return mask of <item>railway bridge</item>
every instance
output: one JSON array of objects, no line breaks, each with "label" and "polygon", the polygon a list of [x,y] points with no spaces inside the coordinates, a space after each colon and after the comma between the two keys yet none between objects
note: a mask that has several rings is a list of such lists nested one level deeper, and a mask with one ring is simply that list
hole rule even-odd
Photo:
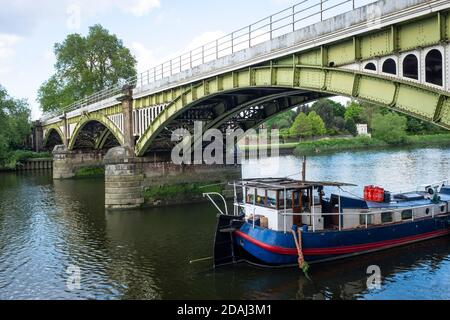
[{"label": "railway bridge", "polygon": [[311,102],[323,97],[343,96],[380,105],[450,129],[450,0],[400,0],[396,1],[338,0],[305,0],[300,3],[155,67],[119,85],[106,89],[69,106],[63,111],[46,115],[36,123],[34,131],[36,148],[54,150],[54,179],[72,177],[77,166],[99,162],[106,164],[106,206],[111,209],[136,207],[143,203],[143,187],[161,180],[178,181],[184,176],[216,179],[232,176],[238,170],[225,166],[221,169],[199,165],[177,168],[170,163],[170,153],[176,143],[171,140],[172,133],[180,127],[193,132],[195,121],[201,121],[205,129],[215,129],[225,132],[231,128],[249,129],[257,127],[268,119],[293,107]]}]

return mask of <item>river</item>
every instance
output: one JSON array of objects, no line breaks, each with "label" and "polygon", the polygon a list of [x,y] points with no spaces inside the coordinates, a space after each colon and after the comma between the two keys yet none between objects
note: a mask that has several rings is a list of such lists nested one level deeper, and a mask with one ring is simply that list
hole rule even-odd
[{"label": "river", "polygon": [[[333,263],[312,266],[309,280],[298,269],[266,270],[244,265],[212,270],[209,261],[189,265],[189,260],[211,256],[216,211],[207,203],[194,205],[111,213],[104,210],[104,183],[101,179],[53,181],[50,172],[25,174],[0,173],[0,299],[450,299],[450,238],[444,238]],[[425,149],[358,152],[316,156],[308,159],[307,179],[351,182],[360,185],[379,184],[393,191],[410,190],[419,185],[450,178],[450,149],[431,148]],[[301,159],[290,156],[284,156],[277,159],[265,159],[243,166],[243,177],[300,176]],[[382,276],[381,288],[367,289],[367,268],[372,265],[380,266]],[[80,268],[80,289],[68,290],[68,267]],[[361,187],[348,189],[349,192],[361,194]]]}]

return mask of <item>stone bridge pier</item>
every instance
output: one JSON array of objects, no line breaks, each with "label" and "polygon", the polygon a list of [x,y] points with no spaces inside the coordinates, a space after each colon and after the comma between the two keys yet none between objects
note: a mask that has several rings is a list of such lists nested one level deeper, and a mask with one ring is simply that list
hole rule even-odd
[{"label": "stone bridge pier", "polygon": [[104,165],[103,161],[104,153],[100,151],[91,151],[87,152],[77,151],[71,151],[64,145],[56,145],[53,151],[53,177],[55,180],[68,179],[74,178],[76,175],[78,170],[88,167],[103,167]]}]

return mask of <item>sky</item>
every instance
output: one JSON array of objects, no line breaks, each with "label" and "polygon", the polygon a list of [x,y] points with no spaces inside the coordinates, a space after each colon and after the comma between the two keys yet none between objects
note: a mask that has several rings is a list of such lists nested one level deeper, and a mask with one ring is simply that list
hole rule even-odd
[{"label": "sky", "polygon": [[0,0],[0,83],[13,97],[27,99],[32,109],[32,119],[41,117],[37,96],[38,89],[54,72],[55,57],[53,52],[54,44],[62,42],[68,34],[75,33],[86,35],[89,27],[98,23],[123,40],[125,46],[129,48],[138,61],[138,72],[142,72],[156,65],[185,52],[288,7],[299,1],[288,0],[147,0]]}]

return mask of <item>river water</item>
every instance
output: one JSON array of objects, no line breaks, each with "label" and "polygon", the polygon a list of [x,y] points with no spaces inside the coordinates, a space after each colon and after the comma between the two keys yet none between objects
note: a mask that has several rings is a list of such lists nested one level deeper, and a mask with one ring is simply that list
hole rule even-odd
[{"label": "river water", "polygon": [[[0,174],[0,299],[450,299],[450,238],[444,238],[333,263],[312,266],[309,281],[298,269],[269,270],[243,265],[212,270],[209,261],[190,265],[189,260],[211,256],[216,211],[208,204],[109,213],[104,211],[104,184],[102,179],[67,181],[52,181],[51,172],[27,174]],[[360,185],[379,184],[393,191],[410,190],[419,185],[450,178],[450,149],[417,149],[343,153],[308,158],[308,179],[343,181]],[[243,177],[300,176],[301,159],[287,156],[276,159],[265,159],[243,166]],[[381,287],[368,289],[367,284],[367,268],[372,265],[380,266],[382,276]],[[80,288],[70,286],[73,272],[80,270]],[[362,194],[359,188],[349,188],[349,192]]]}]

